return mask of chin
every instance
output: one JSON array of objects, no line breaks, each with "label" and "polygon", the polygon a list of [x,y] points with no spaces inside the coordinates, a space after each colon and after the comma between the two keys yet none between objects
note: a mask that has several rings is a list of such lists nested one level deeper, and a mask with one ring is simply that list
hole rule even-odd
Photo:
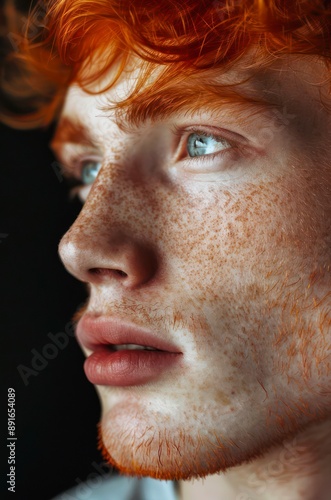
[{"label": "chin", "polygon": [[119,388],[99,387],[103,410],[99,430],[99,440],[104,459],[121,473],[126,475],[176,481],[202,478],[252,461],[265,455],[275,447],[281,445],[285,440],[295,436],[313,422],[320,419],[322,415],[295,412],[298,401],[293,401],[286,406],[287,411],[292,407],[293,411],[283,412],[278,398],[264,402],[257,398],[232,400],[229,407],[214,399],[191,390],[186,392],[175,392],[172,387],[167,386],[164,390],[156,389],[148,391],[144,388]]},{"label": "chin", "polygon": [[99,429],[99,446],[105,460],[122,474],[139,477],[148,477],[165,480],[183,480],[198,479],[242,465],[262,457],[274,447],[279,446],[285,440],[295,436],[309,424],[310,418],[288,419],[284,413],[281,420],[277,411],[271,406],[246,400],[246,405],[234,404],[230,412],[222,412],[222,407],[209,402],[208,411],[204,408],[187,403],[180,404],[169,397],[157,395],[153,398],[144,398],[144,391],[132,393],[112,392],[103,387],[103,411]]},{"label": "chin", "polygon": [[181,412],[181,419],[176,418],[176,412],[170,415],[153,409],[148,409],[137,401],[127,402],[119,403],[109,410],[105,412],[99,425],[99,447],[105,460],[122,474],[139,477],[149,477],[165,480],[185,480],[204,477],[217,472],[224,471],[241,463],[245,457],[244,451],[239,448],[232,439],[220,438],[220,433],[204,428],[202,422],[198,426],[195,417],[187,418]]},{"label": "chin", "polygon": [[123,430],[120,438],[115,429],[104,431],[101,423],[99,435],[99,447],[106,462],[124,475],[140,477],[149,477],[161,480],[185,480],[205,477],[209,475],[236,465],[236,461],[230,458],[230,451],[225,458],[225,450],[217,454],[203,450],[203,446],[197,450],[196,438],[186,435],[180,430],[176,436],[171,429],[160,429],[156,426],[152,427],[146,427],[144,436],[139,438],[129,434],[125,436]]}]

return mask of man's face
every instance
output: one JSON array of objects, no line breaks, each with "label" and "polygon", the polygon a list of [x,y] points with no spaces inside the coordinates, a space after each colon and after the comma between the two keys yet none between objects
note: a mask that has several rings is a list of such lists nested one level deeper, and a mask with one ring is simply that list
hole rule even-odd
[{"label": "man's face", "polygon": [[[88,355],[95,351],[86,368],[89,379],[98,386],[103,408],[101,424],[102,438],[110,459],[121,471],[161,478],[177,479],[211,474],[258,456],[310,422],[326,415],[331,402],[327,390],[330,382],[330,274],[331,168],[330,115],[320,106],[320,87],[314,84],[322,82],[325,75],[323,67],[308,58],[284,61],[256,75],[242,87],[244,93],[277,102],[278,110],[224,103],[206,105],[199,90],[192,102],[172,114],[118,127],[114,111],[104,109],[108,103],[126,96],[136,76],[127,72],[109,92],[93,96],[74,86],[69,90],[54,148],[76,176],[81,164],[86,174],[100,170],[95,182],[79,191],[85,203],[77,219],[61,241],[60,254],[67,269],[79,279],[89,283],[90,300],[78,327],[78,337]],[[103,334],[95,326],[99,320],[113,331],[137,328],[175,348],[175,362],[150,362],[134,353],[137,364],[132,368],[123,357],[122,372],[108,360],[115,354],[101,347]],[[184,84],[194,90],[197,80],[191,76]],[[234,72],[226,78],[240,77]],[[97,340],[91,343],[95,331]]]}]

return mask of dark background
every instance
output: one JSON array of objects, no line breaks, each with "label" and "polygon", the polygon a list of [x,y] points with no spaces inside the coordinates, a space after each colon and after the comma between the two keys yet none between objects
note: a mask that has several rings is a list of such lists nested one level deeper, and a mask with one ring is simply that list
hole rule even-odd
[{"label": "dark background", "polygon": [[[53,158],[47,147],[51,131],[14,131],[1,125],[0,130],[1,161],[0,190],[1,217],[0,222],[0,281],[1,285],[0,322],[2,345],[0,353],[1,371],[6,376],[1,399],[2,412],[6,415],[7,387],[13,387],[16,392],[16,426],[17,430],[16,455],[16,495],[9,498],[45,500],[78,483],[76,479],[85,480],[89,473],[95,472],[91,462],[101,462],[96,443],[96,426],[99,416],[99,406],[95,390],[85,377],[83,370],[83,356],[74,338],[67,336],[68,342],[44,368],[27,375],[25,384],[17,369],[18,364],[32,369],[32,348],[42,355],[45,345],[53,343],[46,334],[65,332],[65,328],[76,308],[86,297],[84,286],[80,284],[65,271],[57,255],[57,246],[61,236],[73,221],[80,208],[79,202],[69,203],[66,187],[52,167]],[[2,434],[2,449],[6,447],[7,428],[5,424]],[[8,473],[8,464],[0,471]],[[53,356],[56,350],[49,349],[49,354]]]},{"label": "dark background", "polygon": [[[87,479],[89,474],[97,472],[92,462],[100,464],[102,460],[98,451],[96,426],[100,415],[99,403],[94,388],[86,379],[83,370],[84,358],[74,338],[67,336],[68,344],[62,349],[51,348],[47,352],[53,356],[35,370],[31,363],[37,351],[41,356],[47,344],[54,344],[47,335],[63,332],[76,309],[86,298],[84,286],[71,277],[64,269],[57,254],[57,247],[61,237],[75,219],[81,207],[78,201],[68,202],[68,190],[58,168],[52,163],[56,161],[47,147],[53,130],[17,131],[0,124],[0,327],[1,337],[0,358],[2,379],[1,390],[1,498],[14,498],[18,500],[48,500],[58,493]],[[7,439],[7,387],[15,388],[16,395],[16,495],[7,491],[8,456]],[[24,382],[17,368],[20,364],[32,370]],[[2,40],[8,41],[2,18],[0,23]],[[20,8],[28,8],[29,1],[19,0]],[[4,45],[0,45],[1,57],[5,57]],[[0,0],[0,15],[4,2]]]}]

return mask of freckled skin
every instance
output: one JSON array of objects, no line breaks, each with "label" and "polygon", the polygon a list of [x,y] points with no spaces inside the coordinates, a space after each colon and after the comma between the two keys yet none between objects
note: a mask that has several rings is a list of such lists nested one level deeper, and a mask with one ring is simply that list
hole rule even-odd
[{"label": "freckled skin", "polygon": [[[103,407],[100,434],[105,457],[124,473],[176,480],[201,477],[221,471],[228,471],[229,482],[246,477],[253,466],[244,463],[254,458],[257,472],[263,456],[272,456],[274,447],[304,431],[306,426],[330,418],[330,345],[331,175],[331,148],[329,144],[330,115],[313,104],[319,91],[300,79],[300,66],[297,62],[296,70],[280,81],[280,98],[293,116],[286,126],[272,128],[273,139],[264,145],[263,152],[235,161],[227,160],[226,167],[211,176],[184,173],[178,161],[174,169],[166,153],[163,159],[152,152],[164,129],[149,125],[139,142],[117,128],[112,119],[96,112],[101,100],[73,87],[69,92],[62,116],[73,116],[92,129],[104,160],[102,168],[90,191],[80,215],[61,241],[60,252],[67,269],[79,279],[89,282],[90,296],[87,311],[122,317],[159,333],[176,344],[185,355],[179,368],[144,386],[123,388],[98,387]],[[239,130],[254,140],[263,122],[257,122]],[[315,123],[312,136],[301,121]],[[90,273],[91,269],[107,269],[103,274]],[[298,82],[305,88],[304,103]],[[221,126],[226,129],[227,119],[223,117]],[[255,88],[263,88],[263,77]],[[305,105],[308,93],[312,104]]]}]

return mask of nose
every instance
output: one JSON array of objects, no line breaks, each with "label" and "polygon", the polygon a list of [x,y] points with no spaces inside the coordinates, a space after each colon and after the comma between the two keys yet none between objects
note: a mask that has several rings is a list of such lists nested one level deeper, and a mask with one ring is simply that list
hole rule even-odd
[{"label": "nose", "polygon": [[[123,200],[116,207],[116,201],[110,199],[109,192],[102,186],[93,186],[87,200],[75,222],[63,237],[59,245],[59,252],[61,260],[68,271],[79,280],[93,284],[101,284],[110,283],[122,286],[128,289],[136,289],[152,280],[157,270],[157,260],[155,248],[150,242],[142,240],[139,236],[138,228],[122,224],[121,219],[128,221],[128,214],[123,206]],[[132,213],[132,204],[128,200],[127,205]],[[135,214],[135,221],[139,221],[139,215]],[[143,213],[140,218],[143,220]]]}]

